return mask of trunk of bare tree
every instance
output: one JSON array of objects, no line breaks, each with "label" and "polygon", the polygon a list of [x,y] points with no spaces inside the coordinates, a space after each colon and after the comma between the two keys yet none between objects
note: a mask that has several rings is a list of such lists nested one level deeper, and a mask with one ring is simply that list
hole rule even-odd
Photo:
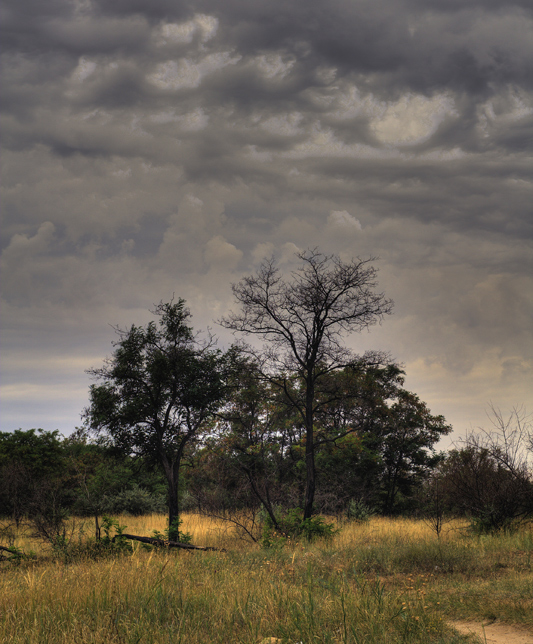
[{"label": "trunk of bare tree", "polygon": [[306,486],[304,504],[304,513],[303,518],[307,519],[311,517],[313,513],[316,482],[314,439],[314,415],[313,411],[314,397],[314,383],[309,379],[307,383],[305,416],[306,426]]}]

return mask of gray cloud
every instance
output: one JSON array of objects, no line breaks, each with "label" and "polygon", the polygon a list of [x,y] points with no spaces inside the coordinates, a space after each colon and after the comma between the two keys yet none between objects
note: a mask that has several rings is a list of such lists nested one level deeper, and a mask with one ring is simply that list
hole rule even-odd
[{"label": "gray cloud", "polygon": [[[373,333],[348,340],[355,349],[384,348],[407,366],[408,383],[438,413],[445,413],[460,431],[481,421],[489,399],[499,405],[531,404],[533,353],[531,333],[533,256],[531,155],[533,123],[533,11],[529,2],[476,2],[404,0],[342,0],[299,3],[196,0],[186,3],[146,0],[24,2],[4,2],[3,37],[2,309],[5,428],[36,425],[70,431],[78,421],[72,410],[85,404],[87,381],[83,369],[97,365],[109,350],[113,324],[144,323],[154,302],[176,296],[186,297],[200,327],[211,325],[232,306],[230,285],[273,251],[287,267],[295,250],[314,246],[343,255],[380,256],[380,287],[397,302],[395,315]],[[220,330],[223,344],[232,339]]]}]

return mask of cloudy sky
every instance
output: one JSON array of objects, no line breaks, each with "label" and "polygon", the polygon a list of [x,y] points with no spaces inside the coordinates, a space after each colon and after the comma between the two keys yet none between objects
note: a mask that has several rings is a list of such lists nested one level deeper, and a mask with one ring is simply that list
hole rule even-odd
[{"label": "cloudy sky", "polygon": [[520,404],[533,412],[533,8],[530,0],[104,0],[5,0],[3,4],[2,106],[2,394],[1,431],[37,427],[69,433],[79,424],[90,381],[84,370],[100,365],[115,338],[111,325],[145,324],[155,303],[178,297],[187,299],[196,329],[211,325],[224,347],[232,338],[214,322],[232,308],[231,283],[255,270],[263,258],[276,253],[284,269],[289,271],[295,250],[315,247],[343,258],[377,256],[380,289],[395,302],[395,313],[369,332],[346,339],[354,350],[382,349],[406,366],[407,386],[454,425],[456,438],[471,427],[487,424],[485,412],[490,402],[504,410]]}]

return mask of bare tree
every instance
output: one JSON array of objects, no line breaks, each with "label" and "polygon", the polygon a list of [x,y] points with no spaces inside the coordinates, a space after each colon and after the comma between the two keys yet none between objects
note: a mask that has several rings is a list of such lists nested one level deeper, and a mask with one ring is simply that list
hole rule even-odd
[{"label": "bare tree", "polygon": [[392,311],[392,301],[376,291],[376,270],[371,264],[376,258],[363,259],[357,258],[345,263],[337,255],[325,255],[314,249],[296,254],[302,264],[286,280],[281,274],[274,257],[263,262],[256,274],[244,278],[232,287],[235,298],[241,305],[241,310],[221,320],[221,325],[236,332],[258,336],[269,343],[262,351],[250,350],[261,367],[262,374],[282,390],[301,417],[305,432],[306,468],[306,486],[304,504],[304,520],[312,515],[316,483],[314,425],[317,408],[329,402],[327,396],[317,396],[320,381],[331,372],[362,361],[381,363],[386,359],[382,353],[365,354],[363,358],[356,356],[341,343],[347,333],[362,331],[375,324]]},{"label": "bare tree", "polygon": [[[489,451],[494,460],[504,467],[515,476],[533,475],[533,464],[532,460],[533,452],[533,415],[527,413],[524,407],[516,406],[511,409],[507,416],[497,407],[491,403],[487,415],[493,429],[480,428],[477,439],[479,444]],[[472,442],[473,436],[467,438]]]}]

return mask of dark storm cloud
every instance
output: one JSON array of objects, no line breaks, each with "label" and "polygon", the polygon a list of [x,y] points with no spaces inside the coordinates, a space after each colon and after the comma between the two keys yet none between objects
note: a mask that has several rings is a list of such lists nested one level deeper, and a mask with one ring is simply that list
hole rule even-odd
[{"label": "dark storm cloud", "polygon": [[[231,299],[230,284],[274,251],[287,268],[295,250],[315,246],[344,255],[381,256],[383,289],[398,302],[395,318],[368,338],[356,338],[354,348],[381,346],[406,363],[420,393],[474,415],[468,396],[484,405],[494,392],[524,396],[533,361],[530,332],[532,255],[533,10],[529,1],[463,0],[311,0],[307,2],[248,0],[100,0],[10,0],[3,5],[3,75],[2,313],[10,350],[6,360],[10,400],[20,401],[37,387],[36,400],[49,399],[55,386],[42,375],[58,366],[57,388],[98,360],[95,347],[108,350],[108,323],[143,323],[152,304],[175,294],[187,298],[201,327],[227,312]],[[31,366],[36,346],[40,346],[39,368]]]},{"label": "dark storm cloud", "polygon": [[204,10],[217,15],[240,51],[255,52],[271,49],[284,49],[294,51],[311,65],[322,62],[336,66],[345,73],[387,75],[387,91],[401,91],[402,87],[409,86],[418,91],[428,91],[451,86],[458,90],[480,92],[487,91],[489,82],[532,82],[531,31],[532,9],[530,3],[456,3],[453,10],[448,2],[393,2],[374,0],[335,0],[326,2],[287,3],[283,2],[261,3],[225,3],[222,12],[217,2],[207,2],[200,4]]}]

